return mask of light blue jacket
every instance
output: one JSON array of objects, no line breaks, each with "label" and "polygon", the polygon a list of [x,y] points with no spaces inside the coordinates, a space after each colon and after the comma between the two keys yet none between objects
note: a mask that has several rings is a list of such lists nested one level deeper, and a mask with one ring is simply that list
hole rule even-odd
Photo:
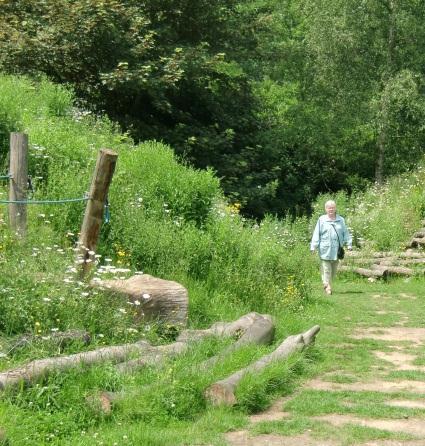
[{"label": "light blue jacket", "polygon": [[352,245],[352,238],[346,226],[344,218],[336,214],[336,220],[331,220],[326,214],[319,217],[312,237],[310,249],[314,250],[319,247],[319,255],[322,260],[337,260],[337,254],[339,245],[338,236],[341,244],[342,245],[346,244],[350,249]]}]

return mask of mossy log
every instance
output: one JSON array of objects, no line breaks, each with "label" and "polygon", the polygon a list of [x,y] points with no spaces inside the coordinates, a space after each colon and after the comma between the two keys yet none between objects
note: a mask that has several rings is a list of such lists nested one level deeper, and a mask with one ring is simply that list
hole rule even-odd
[{"label": "mossy log", "polygon": [[247,367],[240,370],[226,378],[211,385],[205,392],[205,398],[214,405],[233,405],[237,402],[235,394],[236,387],[244,376],[248,373],[255,373],[260,371],[273,362],[279,360],[283,360],[293,353],[302,350],[313,342],[320,329],[320,326],[314,326],[307,332],[289,337],[282,342],[277,349]]}]

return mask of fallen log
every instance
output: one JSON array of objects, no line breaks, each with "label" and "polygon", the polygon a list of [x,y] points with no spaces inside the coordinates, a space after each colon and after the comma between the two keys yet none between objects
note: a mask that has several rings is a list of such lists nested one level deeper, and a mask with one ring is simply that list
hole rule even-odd
[{"label": "fallen log", "polygon": [[[178,337],[177,342],[167,345],[152,347],[144,353],[143,357],[118,364],[116,367],[121,372],[131,373],[139,369],[149,365],[159,364],[166,359],[183,353],[188,349],[192,342],[198,341],[208,336],[217,336],[224,337],[240,335],[239,339],[219,354],[205,361],[197,367],[201,370],[212,366],[226,355],[246,345],[253,344],[265,344],[269,343],[273,340],[275,329],[274,324],[270,315],[263,315],[253,312],[243,316],[237,320],[229,323],[222,322],[216,323],[208,329],[202,330],[186,330]],[[102,392],[95,395],[89,396],[87,401],[94,409],[99,410],[106,414],[111,412],[113,402],[129,396],[124,393],[106,392]]]},{"label": "fallen log", "polygon": [[217,336],[221,337],[240,336],[238,340],[232,344],[219,354],[205,361],[200,367],[211,366],[220,359],[245,345],[254,344],[268,344],[273,340],[275,329],[271,316],[267,315],[261,315],[257,313],[249,313],[236,321],[228,323],[221,322],[214,324],[211,328],[203,330],[187,330],[180,335],[175,343],[154,347],[144,354],[143,358],[135,359],[118,364],[116,367],[120,372],[133,372],[148,365],[157,364],[166,359],[184,353],[192,342],[200,340],[208,336]]},{"label": "fallen log", "polygon": [[[211,335],[222,336],[242,335],[256,321],[263,318],[271,320],[271,315],[261,315],[254,312],[243,316],[235,321],[227,323],[222,322],[214,324],[210,329],[202,330],[184,330],[181,339],[178,338],[176,343],[155,347],[144,341],[116,346],[104,347],[96,350],[64,356],[53,357],[32,361],[24,366],[0,373],[0,390],[10,386],[16,385],[23,381],[30,383],[56,370],[63,371],[79,365],[91,365],[109,361],[122,364],[122,370],[141,367],[153,362],[160,358],[181,353],[187,348],[188,342]],[[147,354],[145,358],[124,363],[133,354]]]},{"label": "fallen log", "polygon": [[388,276],[389,275],[410,276],[414,274],[414,271],[410,268],[408,268],[400,266],[391,266],[377,265],[373,265],[372,264],[371,269],[378,271],[382,270],[387,272]]},{"label": "fallen log", "polygon": [[425,238],[413,238],[409,243],[407,247],[410,248],[424,248],[425,246]]},{"label": "fallen log", "polygon": [[88,345],[91,341],[91,337],[89,333],[85,331],[81,330],[73,329],[75,330],[68,330],[61,332],[53,332],[45,336],[41,336],[30,334],[25,335],[21,336],[14,340],[8,345],[7,350],[7,354],[9,354],[13,351],[22,348],[35,342],[46,342],[51,341],[55,344],[61,349],[70,343],[74,341],[78,341],[83,343],[84,345]]},{"label": "fallen log", "polygon": [[235,389],[243,377],[248,373],[252,373],[260,371],[274,361],[284,359],[294,352],[302,350],[313,342],[320,329],[320,326],[314,326],[307,332],[289,337],[282,342],[276,350],[260,359],[247,367],[240,370],[226,378],[211,385],[205,392],[205,398],[214,405],[234,405],[236,402]]},{"label": "fallen log", "polygon": [[385,279],[388,275],[388,272],[387,267],[380,269],[373,269],[359,268],[347,266],[341,266],[340,265],[339,270],[345,272],[350,272],[358,274],[365,277],[378,279],[383,278]]},{"label": "fallen log", "polygon": [[265,318],[255,320],[253,323],[237,341],[219,353],[219,354],[212,357],[200,364],[199,368],[204,369],[211,367],[216,363],[233,352],[242,347],[250,344],[265,345],[269,344],[273,340],[275,332],[275,328],[273,323],[270,318],[263,317]]},{"label": "fallen log", "polygon": [[23,382],[30,383],[54,371],[64,371],[79,365],[91,365],[109,361],[116,362],[122,362],[134,353],[142,353],[151,347],[150,344],[144,341],[140,341],[135,343],[116,346],[105,347],[100,349],[65,356],[53,357],[32,361],[25,366],[17,368],[0,373],[0,391],[6,388]]}]

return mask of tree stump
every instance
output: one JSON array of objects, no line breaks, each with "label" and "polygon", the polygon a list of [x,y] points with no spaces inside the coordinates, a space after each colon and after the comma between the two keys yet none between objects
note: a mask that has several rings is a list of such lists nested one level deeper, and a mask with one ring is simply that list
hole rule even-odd
[{"label": "tree stump", "polygon": [[177,282],[160,279],[146,274],[131,277],[125,280],[116,280],[92,281],[92,286],[101,288],[115,294],[128,301],[132,302],[136,311],[136,323],[145,320],[157,320],[175,325],[186,326],[188,317],[188,308],[189,302],[187,289]]}]

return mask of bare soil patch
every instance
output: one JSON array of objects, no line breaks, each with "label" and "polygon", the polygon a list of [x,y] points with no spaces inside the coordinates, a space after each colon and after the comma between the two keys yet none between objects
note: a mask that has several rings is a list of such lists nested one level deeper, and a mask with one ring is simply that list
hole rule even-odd
[{"label": "bare soil patch", "polygon": [[277,400],[269,409],[264,412],[258,414],[252,415],[249,418],[252,423],[256,423],[264,421],[275,421],[280,420],[286,418],[291,415],[287,412],[282,411],[282,407],[285,402],[289,401],[293,397],[285,397]]},{"label": "bare soil patch", "polygon": [[386,328],[384,327],[373,327],[357,329],[350,337],[356,339],[371,339],[396,342],[407,341],[417,344],[421,344],[425,342],[425,328],[397,327]]},{"label": "bare soil patch", "polygon": [[425,423],[423,419],[417,419],[413,418],[400,420],[388,419],[369,419],[348,415],[331,414],[323,416],[313,417],[314,419],[327,422],[334,426],[341,426],[347,424],[351,424],[374,428],[392,432],[401,432],[416,436],[425,439]]},{"label": "bare soil patch", "polygon": [[247,431],[238,431],[226,434],[226,439],[231,446],[309,446],[336,446],[339,444],[329,440],[318,440],[314,439],[307,433],[295,436],[281,436],[273,434],[250,436]]},{"label": "bare soil patch", "polygon": [[388,352],[374,351],[373,353],[379,358],[392,364],[396,370],[420,370],[420,368],[415,368],[411,363],[416,359],[416,355],[409,354],[398,351]]},{"label": "bare soil patch", "polygon": [[371,441],[363,444],[360,446],[424,446],[424,441],[422,440],[401,441],[397,440],[382,440],[380,441]]},{"label": "bare soil patch", "polygon": [[404,380],[395,382],[385,381],[379,381],[348,383],[341,383],[329,382],[318,379],[313,379],[305,384],[304,388],[308,388],[317,390],[340,391],[338,390],[355,391],[369,391],[393,393],[394,392],[411,392],[416,394],[421,393],[425,393],[425,382],[419,381],[412,381]]},{"label": "bare soil patch", "polygon": [[394,400],[384,403],[387,405],[397,407],[406,408],[421,409],[425,409],[425,401],[415,400]]}]

